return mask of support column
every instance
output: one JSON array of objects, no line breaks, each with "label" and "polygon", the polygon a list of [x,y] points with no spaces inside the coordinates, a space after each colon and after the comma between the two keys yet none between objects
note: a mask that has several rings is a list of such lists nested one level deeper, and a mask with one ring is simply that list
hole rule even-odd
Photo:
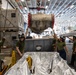
[{"label": "support column", "polygon": [[[0,18],[1,16],[1,12],[2,0],[0,0]],[[0,29],[1,27],[1,18],[0,20]],[[1,38],[1,30],[0,32],[0,40]]]}]

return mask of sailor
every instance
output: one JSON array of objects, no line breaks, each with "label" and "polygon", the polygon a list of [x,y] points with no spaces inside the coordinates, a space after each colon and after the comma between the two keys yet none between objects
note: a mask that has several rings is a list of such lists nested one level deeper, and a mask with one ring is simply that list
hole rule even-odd
[{"label": "sailor", "polygon": [[74,67],[74,63],[76,60],[76,36],[73,36],[73,49],[71,61],[70,65]]},{"label": "sailor", "polygon": [[19,40],[16,45],[17,55],[18,60],[20,58],[21,58],[24,52],[25,40],[25,38],[22,34],[19,38]]},{"label": "sailor", "polygon": [[53,29],[54,35],[53,37],[56,39],[56,50],[63,59],[66,60],[66,53],[69,57],[68,48],[66,46],[65,42],[65,38],[62,36],[59,37],[61,38],[58,38]]},{"label": "sailor", "polygon": [[25,39],[27,34],[28,29],[27,27],[25,35],[23,34],[19,36],[19,40],[16,45],[16,49],[17,51],[16,56],[17,60],[21,58],[23,56],[24,52],[25,43]]}]

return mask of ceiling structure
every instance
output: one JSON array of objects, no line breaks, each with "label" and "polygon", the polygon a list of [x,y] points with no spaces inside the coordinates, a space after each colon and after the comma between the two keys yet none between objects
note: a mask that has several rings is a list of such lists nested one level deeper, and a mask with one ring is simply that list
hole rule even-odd
[{"label": "ceiling structure", "polygon": [[12,2],[12,5],[16,8],[17,8],[25,15],[26,15],[30,12],[33,14],[37,13],[37,10],[29,10],[29,7],[38,7],[45,8],[45,11],[40,11],[47,14],[54,14],[55,16],[55,28],[57,32],[60,31],[62,31],[62,33],[68,29],[69,30],[70,30],[74,27],[75,29],[76,25],[76,0],[8,0],[11,4]]}]

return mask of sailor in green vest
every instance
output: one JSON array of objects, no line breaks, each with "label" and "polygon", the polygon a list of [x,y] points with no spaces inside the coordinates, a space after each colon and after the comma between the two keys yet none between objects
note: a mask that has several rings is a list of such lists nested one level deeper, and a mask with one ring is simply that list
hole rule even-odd
[{"label": "sailor in green vest", "polygon": [[65,38],[61,37],[59,37],[61,38],[57,40],[57,50],[62,58],[65,60],[66,60],[66,52],[68,56],[69,55],[68,52],[68,50],[65,43]]},{"label": "sailor in green vest", "polygon": [[16,45],[16,49],[17,51],[16,56],[17,60],[21,58],[23,56],[24,52],[25,43],[25,39],[27,35],[28,31],[28,29],[27,27],[25,35],[23,34],[19,36],[19,40]]},{"label": "sailor in green vest", "polygon": [[71,64],[74,68],[74,64],[76,60],[76,36],[73,36],[73,50],[72,55],[71,62],[70,66]]},{"label": "sailor in green vest", "polygon": [[54,35],[53,36],[56,40],[56,45],[55,43],[56,47],[56,50],[63,59],[66,60],[66,53],[69,57],[68,47],[67,49],[65,42],[65,38],[61,36],[59,37],[61,38],[58,38],[53,29]]},{"label": "sailor in green vest", "polygon": [[19,38],[19,40],[16,45],[17,55],[17,60],[21,58],[23,56],[25,43],[25,38],[22,34]]}]

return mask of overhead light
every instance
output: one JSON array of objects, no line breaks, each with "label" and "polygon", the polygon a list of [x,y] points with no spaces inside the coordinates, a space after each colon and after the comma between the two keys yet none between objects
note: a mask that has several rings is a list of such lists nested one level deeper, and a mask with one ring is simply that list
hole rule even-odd
[{"label": "overhead light", "polygon": [[20,1],[24,2],[24,0],[22,0]]},{"label": "overhead light", "polygon": [[49,1],[51,0],[47,0]]},{"label": "overhead light", "polygon": [[75,5],[71,5],[70,8],[72,9],[74,6]]},{"label": "overhead light", "polygon": [[27,10],[27,7],[25,7],[25,10]]},{"label": "overhead light", "polygon": [[69,33],[69,30],[67,28],[66,33]]},{"label": "overhead light", "polygon": [[49,6],[45,6],[46,10],[48,7]]}]

